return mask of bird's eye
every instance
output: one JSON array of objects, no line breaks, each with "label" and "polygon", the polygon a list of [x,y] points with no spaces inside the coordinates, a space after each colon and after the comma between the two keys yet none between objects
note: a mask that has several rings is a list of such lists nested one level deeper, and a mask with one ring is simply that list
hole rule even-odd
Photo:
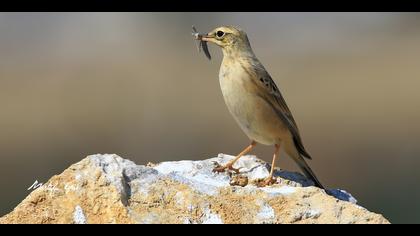
[{"label": "bird's eye", "polygon": [[217,31],[216,34],[216,36],[220,38],[224,36],[225,33],[222,31]]}]

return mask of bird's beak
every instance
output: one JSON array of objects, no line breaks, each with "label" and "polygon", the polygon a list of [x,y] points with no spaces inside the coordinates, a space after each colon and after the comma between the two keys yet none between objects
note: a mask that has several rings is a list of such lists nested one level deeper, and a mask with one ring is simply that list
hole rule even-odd
[{"label": "bird's beak", "polygon": [[213,42],[214,36],[207,34],[205,36],[204,34],[201,38],[202,41],[211,42]]}]

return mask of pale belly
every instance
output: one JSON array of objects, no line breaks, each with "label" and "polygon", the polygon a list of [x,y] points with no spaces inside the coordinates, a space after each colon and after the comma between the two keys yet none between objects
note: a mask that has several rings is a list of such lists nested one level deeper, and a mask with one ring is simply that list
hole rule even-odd
[{"label": "pale belly", "polygon": [[246,88],[252,83],[244,83],[245,81],[250,79],[247,74],[240,71],[227,73],[226,74],[222,69],[219,78],[220,84],[223,96],[228,109],[241,128],[251,140],[254,140],[259,143],[267,145],[280,144],[289,134],[288,130],[278,116],[272,107],[262,98],[253,94],[252,89]]}]

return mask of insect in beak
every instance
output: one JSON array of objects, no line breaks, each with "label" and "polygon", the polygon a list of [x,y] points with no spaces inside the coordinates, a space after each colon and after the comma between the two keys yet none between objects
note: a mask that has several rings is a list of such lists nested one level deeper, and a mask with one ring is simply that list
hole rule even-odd
[{"label": "insect in beak", "polygon": [[198,40],[197,47],[198,47],[198,51],[201,52],[201,48],[202,49],[206,57],[210,60],[211,60],[211,56],[208,49],[207,43],[208,42],[203,40],[203,36],[204,37],[207,35],[199,34],[193,24],[192,29],[192,35],[196,38],[194,39]]}]

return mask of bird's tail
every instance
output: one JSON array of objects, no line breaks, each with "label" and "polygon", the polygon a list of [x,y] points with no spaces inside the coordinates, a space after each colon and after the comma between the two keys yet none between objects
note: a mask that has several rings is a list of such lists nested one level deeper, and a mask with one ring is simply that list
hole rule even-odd
[{"label": "bird's tail", "polygon": [[306,162],[303,157],[299,155],[297,158],[293,157],[294,160],[300,168],[304,173],[306,177],[310,179],[314,182],[315,186],[320,188],[325,189],[316,176],[312,170]]},{"label": "bird's tail", "polygon": [[297,150],[294,145],[287,145],[285,150],[289,155],[296,163],[303,172],[307,178],[311,179],[314,182],[315,186],[320,188],[325,189],[316,176],[305,160],[302,156]]}]

